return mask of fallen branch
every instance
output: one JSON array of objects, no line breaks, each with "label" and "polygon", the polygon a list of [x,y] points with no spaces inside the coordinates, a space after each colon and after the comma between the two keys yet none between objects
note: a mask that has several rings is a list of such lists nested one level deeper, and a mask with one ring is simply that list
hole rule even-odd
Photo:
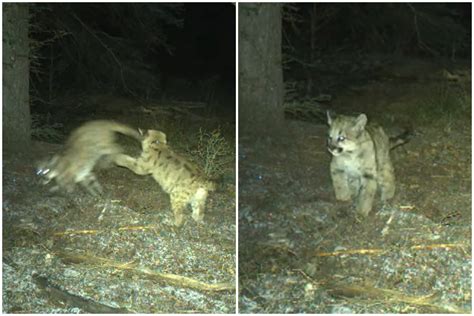
[{"label": "fallen branch", "polygon": [[333,286],[328,289],[329,293],[335,296],[349,297],[351,298],[361,296],[372,299],[376,299],[396,303],[404,303],[422,306],[430,308],[432,312],[444,313],[448,312],[451,313],[470,314],[470,311],[459,308],[449,304],[440,304],[436,302],[440,300],[434,294],[423,296],[413,296],[404,294],[404,293],[392,290],[374,287],[370,285],[342,285],[338,284],[338,285]]},{"label": "fallen branch", "polygon": [[78,264],[84,264],[99,265],[104,268],[114,268],[118,270],[124,270],[143,275],[152,280],[159,282],[163,282],[176,286],[190,288],[198,290],[218,292],[219,291],[235,291],[235,285],[230,283],[221,283],[209,284],[191,278],[178,275],[158,272],[150,269],[137,267],[137,265],[133,263],[123,263],[114,261],[109,259],[85,255],[79,255],[63,253],[59,253],[58,255],[65,263]]},{"label": "fallen branch", "polygon": [[190,109],[203,108],[205,108],[201,105],[194,105],[188,106],[184,105],[186,106],[174,106],[152,107],[149,106],[147,107],[142,106],[142,111],[146,113],[148,113],[154,115],[160,114],[161,115],[171,115],[176,114],[183,115],[190,118],[190,119],[199,120],[206,120],[207,118],[203,116],[194,113],[190,111]]},{"label": "fallen branch", "polygon": [[[110,232],[110,229],[106,230],[91,229],[89,230],[66,230],[68,231],[54,233],[54,236],[59,237],[63,236],[80,235],[92,235],[101,233]],[[155,225],[149,225],[147,226],[126,226],[115,229],[117,231],[129,231],[127,230],[134,231],[139,230],[143,231],[152,229],[156,229],[159,227]]]}]

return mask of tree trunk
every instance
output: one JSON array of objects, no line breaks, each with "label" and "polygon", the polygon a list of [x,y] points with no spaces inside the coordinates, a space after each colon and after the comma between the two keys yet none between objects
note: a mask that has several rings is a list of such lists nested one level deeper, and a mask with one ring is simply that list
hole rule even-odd
[{"label": "tree trunk", "polygon": [[246,3],[239,3],[239,128],[242,132],[265,136],[279,134],[284,118],[283,103],[284,89],[283,82],[281,44],[281,4]]},{"label": "tree trunk", "polygon": [[23,151],[30,146],[31,130],[31,123],[29,103],[29,42],[28,33],[29,17],[28,4],[14,3],[3,3],[3,141],[4,151],[13,152]]}]

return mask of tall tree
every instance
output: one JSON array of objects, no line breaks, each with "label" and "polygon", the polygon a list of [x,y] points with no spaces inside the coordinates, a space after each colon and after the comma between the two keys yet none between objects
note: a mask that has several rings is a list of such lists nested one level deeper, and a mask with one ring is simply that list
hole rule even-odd
[{"label": "tall tree", "polygon": [[254,134],[271,135],[279,132],[284,119],[283,104],[284,88],[283,84],[281,44],[281,4],[241,3],[239,7],[239,128],[243,133],[250,132]]},{"label": "tall tree", "polygon": [[30,145],[31,128],[31,124],[29,104],[29,40],[28,36],[29,16],[28,4],[16,3],[3,3],[3,141],[4,151],[20,151],[25,149]]}]

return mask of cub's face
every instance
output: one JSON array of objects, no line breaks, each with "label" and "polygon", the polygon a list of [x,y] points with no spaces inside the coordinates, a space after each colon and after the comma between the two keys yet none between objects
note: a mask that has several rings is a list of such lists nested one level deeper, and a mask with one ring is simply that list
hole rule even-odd
[{"label": "cub's face", "polygon": [[334,156],[339,156],[345,154],[350,154],[360,147],[359,140],[367,122],[367,118],[365,114],[362,114],[357,117],[344,116],[340,116],[333,118],[327,112],[329,128],[327,143],[328,151]]},{"label": "cub's face", "polygon": [[55,169],[57,165],[59,158],[58,154],[52,157],[52,158],[43,160],[38,163],[36,169],[36,174],[44,178],[44,183],[47,183],[55,177],[57,176],[57,172]]},{"label": "cub's face", "polygon": [[140,132],[144,137],[142,144],[143,144],[143,149],[150,148],[154,148],[161,147],[167,144],[166,134],[160,131],[156,130],[146,130],[148,131],[139,130]]}]

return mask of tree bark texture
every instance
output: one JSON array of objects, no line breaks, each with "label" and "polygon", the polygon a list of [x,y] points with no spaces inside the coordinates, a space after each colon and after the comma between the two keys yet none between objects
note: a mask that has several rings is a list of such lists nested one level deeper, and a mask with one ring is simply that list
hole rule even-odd
[{"label": "tree bark texture", "polygon": [[28,36],[29,16],[28,4],[22,3],[3,3],[3,100],[3,141],[4,151],[22,151],[29,147],[31,136],[31,121],[29,103],[29,40]]},{"label": "tree bark texture", "polygon": [[281,29],[282,25],[280,4],[242,3],[239,6],[239,130],[243,133],[248,133],[266,135],[274,135],[283,124],[284,117],[283,104],[284,88],[283,84],[282,61]]}]

